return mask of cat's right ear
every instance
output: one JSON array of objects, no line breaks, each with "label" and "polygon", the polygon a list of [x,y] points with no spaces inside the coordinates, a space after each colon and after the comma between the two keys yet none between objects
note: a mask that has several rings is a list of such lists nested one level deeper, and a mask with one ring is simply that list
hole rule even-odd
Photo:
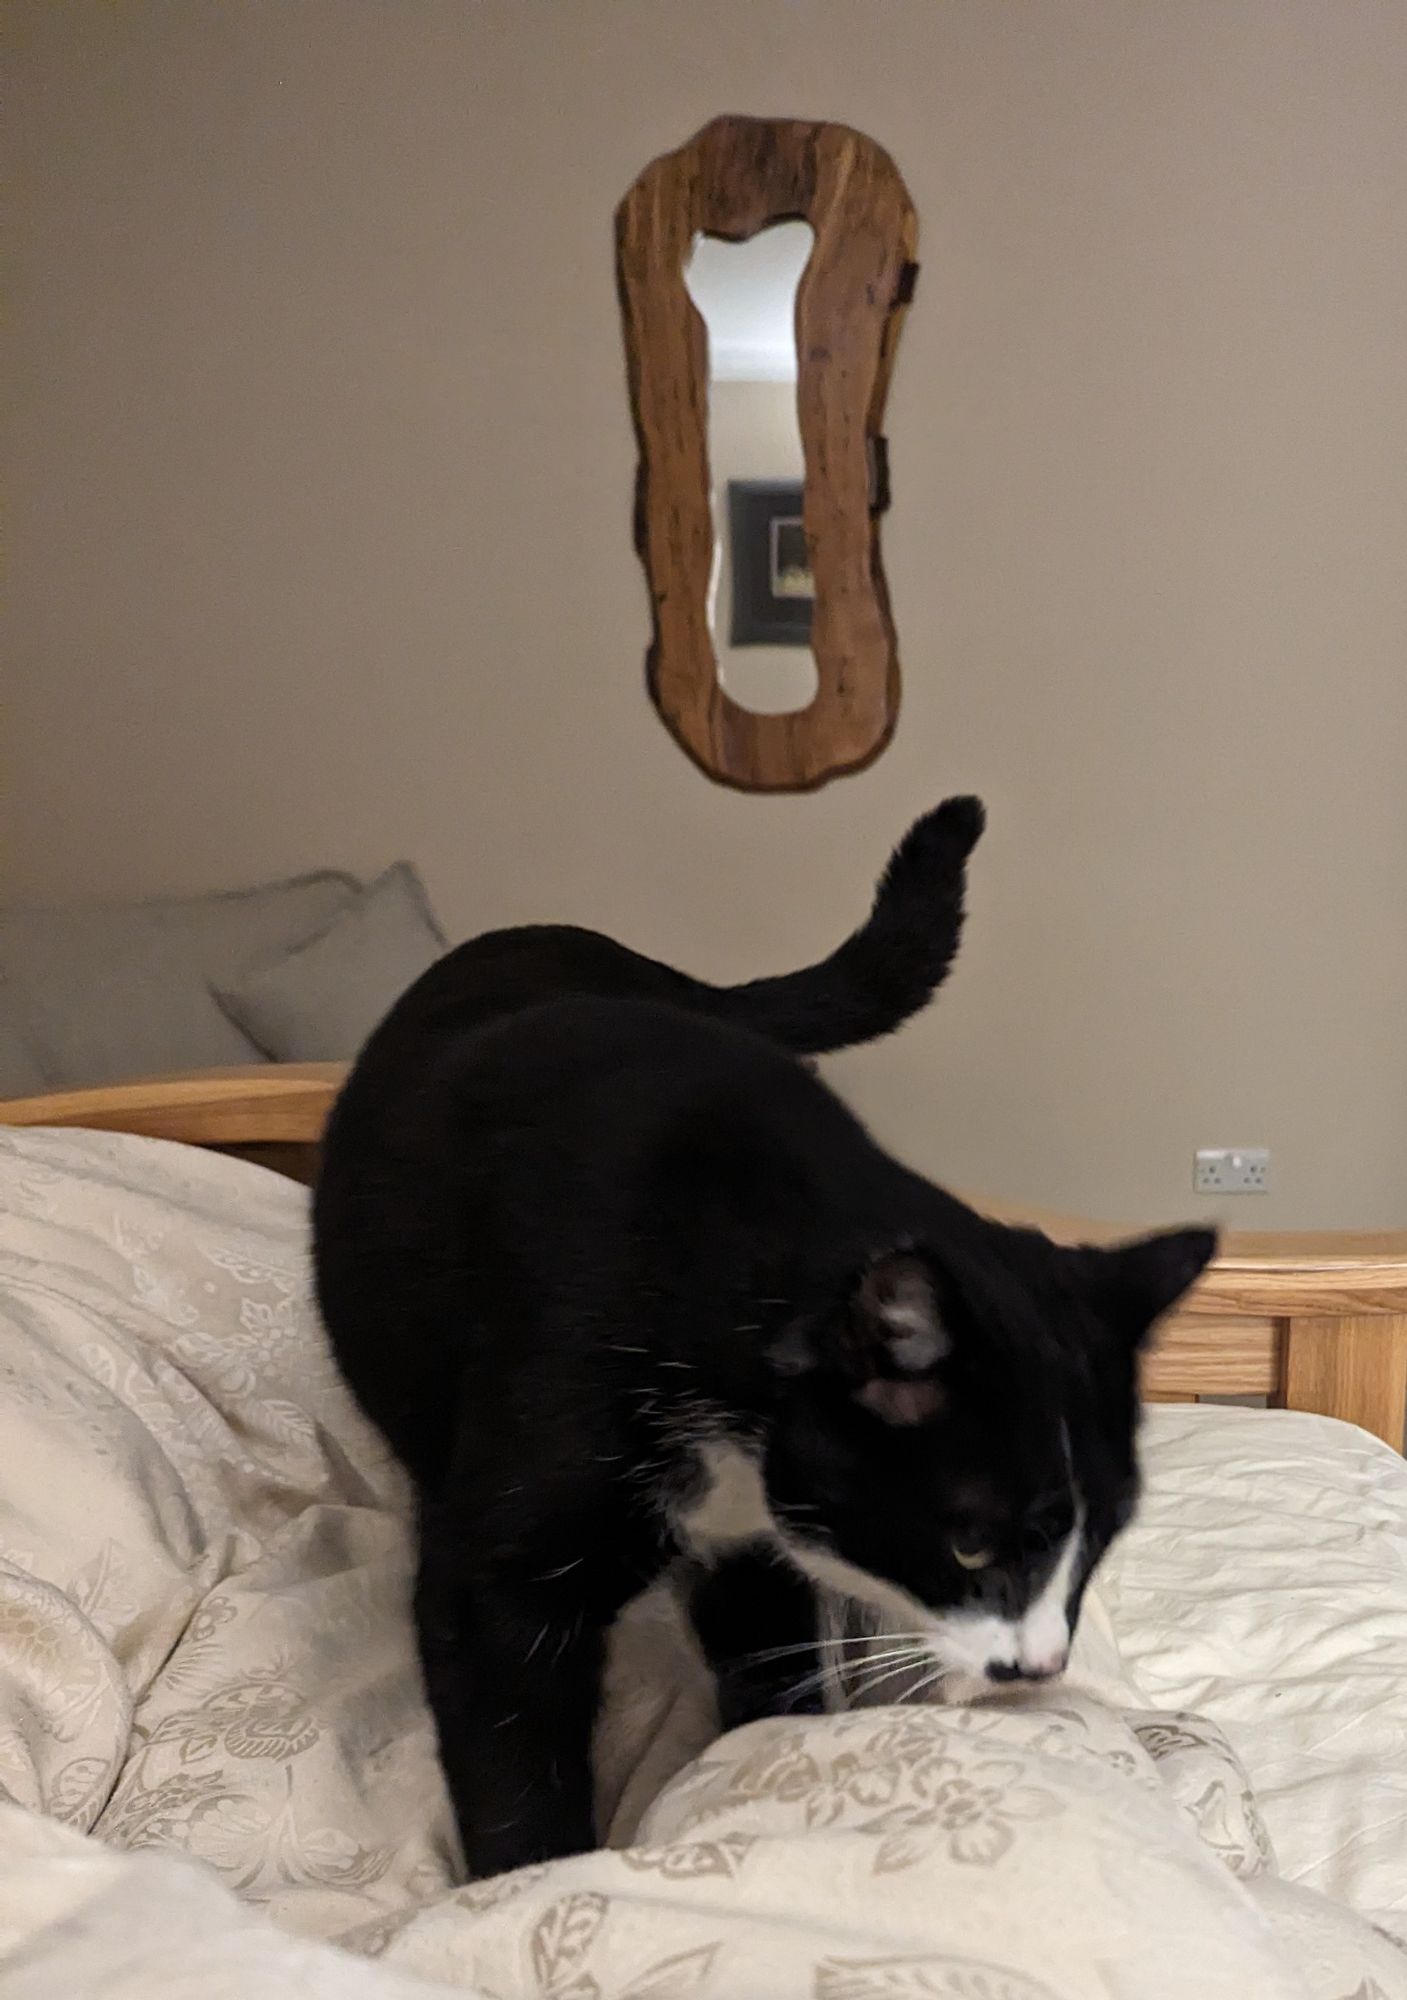
[{"label": "cat's right ear", "polygon": [[1090,1296],[1102,1320],[1133,1346],[1144,1346],[1160,1316],[1170,1311],[1195,1283],[1216,1253],[1218,1240],[1215,1230],[1201,1227],[1163,1231],[1104,1249],[1075,1251]]}]

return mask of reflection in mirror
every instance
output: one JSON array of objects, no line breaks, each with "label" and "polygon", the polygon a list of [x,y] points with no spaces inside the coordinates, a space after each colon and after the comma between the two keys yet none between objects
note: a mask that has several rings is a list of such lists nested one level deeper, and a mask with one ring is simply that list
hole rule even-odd
[{"label": "reflection in mirror", "polygon": [[804,461],[797,405],[796,291],[815,239],[810,224],[792,219],[775,224],[741,243],[698,234],[683,276],[709,334],[708,435],[714,551],[709,597],[709,620],[723,688],[739,705],[758,713],[790,713],[807,708],[815,698],[819,680],[810,645],[813,588],[802,517]]}]

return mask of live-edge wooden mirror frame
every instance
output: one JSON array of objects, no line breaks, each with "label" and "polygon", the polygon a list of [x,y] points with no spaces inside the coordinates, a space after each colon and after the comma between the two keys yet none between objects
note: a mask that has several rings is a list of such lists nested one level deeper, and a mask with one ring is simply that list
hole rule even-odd
[{"label": "live-edge wooden mirror frame", "polygon": [[[617,267],[639,458],[634,537],[648,580],[654,614],[647,676],[653,700],[679,744],[710,776],[743,789],[805,790],[871,762],[893,734],[901,693],[896,638],[880,556],[878,522],[887,500],[887,464],[881,425],[902,316],[913,290],[918,220],[903,182],[890,156],[861,133],[837,124],[724,115],[643,171],[616,212]],[[804,521],[816,590],[811,639],[819,686],[811,706],[792,714],[761,714],[741,707],[720,684],[707,604],[715,540],[708,449],[708,334],[684,282],[685,266],[698,233],[742,242],[775,222],[800,218],[811,224],[816,241],[796,294],[797,399],[805,469]]]}]

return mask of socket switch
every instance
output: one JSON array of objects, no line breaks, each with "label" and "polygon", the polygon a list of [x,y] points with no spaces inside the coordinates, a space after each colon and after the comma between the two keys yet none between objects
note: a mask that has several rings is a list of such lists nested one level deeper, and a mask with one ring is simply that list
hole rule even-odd
[{"label": "socket switch", "polygon": [[1254,1147],[1198,1149],[1195,1156],[1194,1189],[1198,1194],[1262,1194],[1269,1191],[1269,1149]]}]

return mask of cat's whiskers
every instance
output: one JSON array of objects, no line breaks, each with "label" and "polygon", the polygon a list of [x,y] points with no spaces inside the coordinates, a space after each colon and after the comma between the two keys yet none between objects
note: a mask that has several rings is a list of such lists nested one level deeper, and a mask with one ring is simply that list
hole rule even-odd
[{"label": "cat's whiskers", "polygon": [[[926,1649],[911,1644],[891,1649],[857,1662],[853,1660],[830,1661],[788,1688],[788,1697],[793,1700],[819,1687],[824,1687],[834,1676],[845,1699],[857,1692],[864,1693],[873,1682],[878,1669],[878,1679],[921,1665],[929,1656]],[[859,1688],[852,1686],[852,1677],[863,1677]]]},{"label": "cat's whiskers", "polygon": [[953,1670],[946,1664],[941,1662],[934,1665],[931,1671],[917,1686],[910,1690],[908,1698],[910,1702],[916,1703],[922,1700],[930,1690],[951,1676]]},{"label": "cat's whiskers", "polygon": [[847,1701],[866,1697],[885,1681],[904,1673],[917,1671],[931,1662],[932,1653],[925,1647],[909,1647],[902,1654],[887,1659],[882,1655],[853,1666],[849,1662],[842,1671],[849,1677],[842,1680],[842,1689]]},{"label": "cat's whiskers", "polygon": [[879,1640],[892,1642],[892,1649],[920,1647],[926,1643],[926,1634],[886,1633],[881,1634],[839,1635],[814,1638],[788,1645],[752,1652],[742,1657],[749,1663],[761,1663],[797,1654],[831,1650],[843,1647],[874,1647]]}]

